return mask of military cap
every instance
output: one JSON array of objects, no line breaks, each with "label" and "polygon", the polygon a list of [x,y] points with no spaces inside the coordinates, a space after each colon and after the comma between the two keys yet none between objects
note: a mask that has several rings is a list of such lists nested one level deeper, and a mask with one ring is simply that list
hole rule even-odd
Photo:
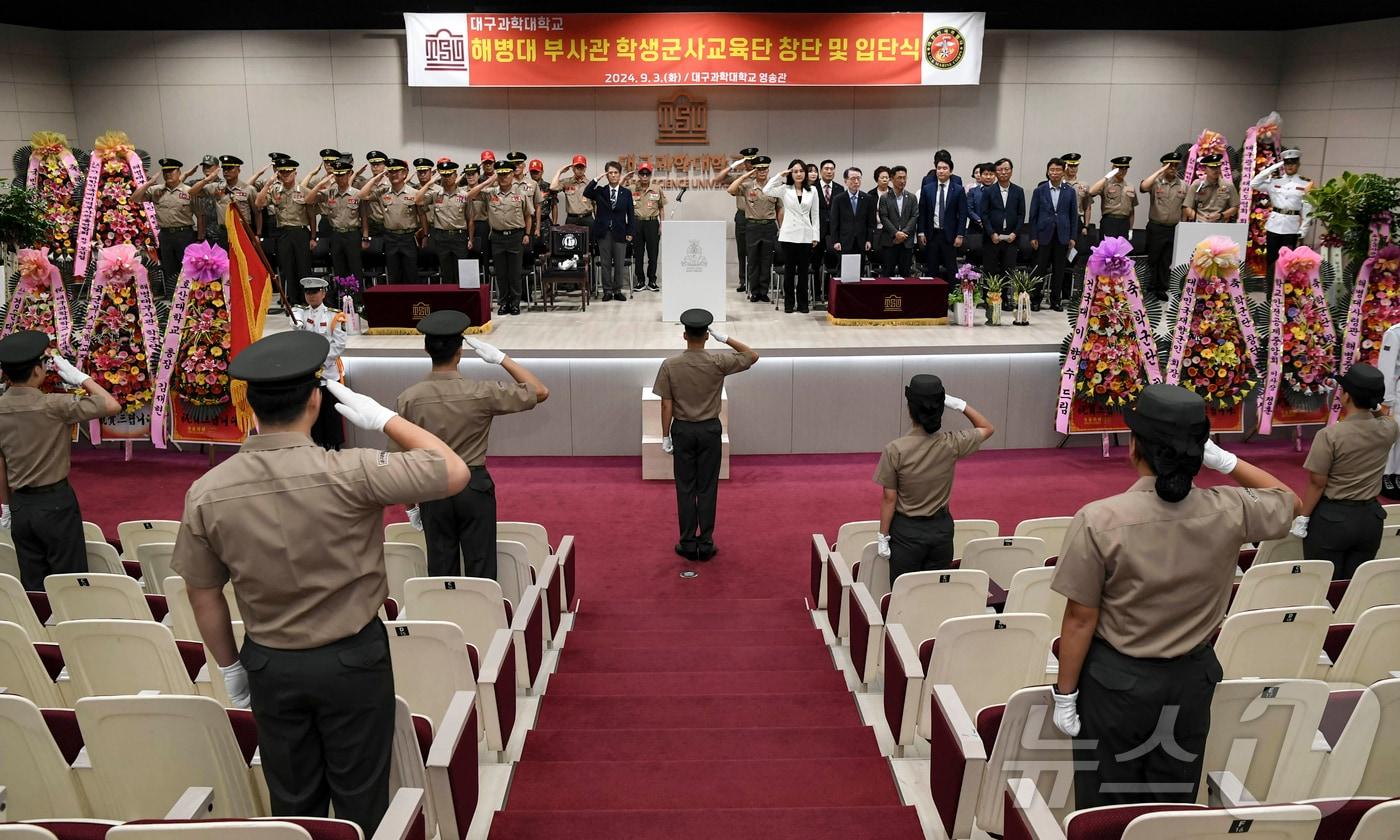
[{"label": "military cap", "polygon": [[268,158],[275,163],[276,161],[287,159],[291,157],[289,154],[281,152],[268,152]]},{"label": "military cap", "polygon": [[1367,364],[1359,363],[1352,366],[1339,381],[1341,389],[1358,401],[1369,405],[1377,403],[1384,398],[1385,382],[1383,374],[1376,368]]},{"label": "military cap", "polygon": [[653,173],[652,165],[646,164],[641,164],[637,170],[639,174],[645,174],[649,175]]},{"label": "military cap", "polygon": [[494,173],[499,174],[507,172],[514,172],[516,167],[515,164],[507,160],[503,160],[494,162]]},{"label": "military cap", "polygon": [[300,166],[298,162],[290,158],[283,158],[276,161],[274,167],[275,171],[294,171]]},{"label": "military cap", "polygon": [[907,399],[923,402],[942,400],[946,398],[946,390],[939,376],[929,374],[919,374],[912,377],[905,389],[905,395]]},{"label": "military cap", "polygon": [[1189,455],[1201,455],[1210,430],[1205,401],[1198,394],[1178,385],[1158,383],[1146,386],[1140,393],[1135,403],[1124,408],[1123,415],[1126,425],[1136,434],[1151,442],[1174,442]]},{"label": "military cap", "polygon": [[49,345],[49,337],[43,332],[29,330],[16,332],[0,340],[0,364],[11,365],[21,365],[36,362],[43,356]]},{"label": "military cap", "polygon": [[213,155],[204,155],[201,161],[201,166],[213,166],[219,164],[219,158]]},{"label": "military cap", "polygon": [[291,330],[273,334],[255,342],[237,354],[229,364],[228,373],[232,378],[245,381],[252,385],[292,386],[313,381],[323,366],[330,348],[328,340],[317,333],[300,330]]},{"label": "military cap", "polygon": [[527,162],[528,157],[524,152],[512,151],[506,155],[506,160],[516,164]]},{"label": "military cap", "polygon": [[462,167],[462,173],[470,175],[478,174],[481,170],[481,164],[473,162],[469,162]]},{"label": "military cap", "polygon": [[534,172],[535,171],[543,172],[544,168],[543,160],[538,159],[531,159],[528,166],[528,171]]},{"label": "military cap", "polygon": [[408,168],[408,164],[402,159],[389,159],[386,164],[386,168],[389,170],[405,170]]},{"label": "military cap", "polygon": [[228,168],[241,167],[243,164],[243,160],[233,155],[221,155],[218,159],[221,167]]},{"label": "military cap", "polygon": [[741,149],[739,154],[744,158],[751,161],[758,156],[759,151],[757,147],[746,147],[748,148]]},{"label": "military cap", "polygon": [[366,161],[369,163],[387,163],[389,158],[383,151],[373,150],[366,154]]},{"label": "military cap", "polygon": [[1211,167],[1213,168],[1222,166],[1223,156],[1219,154],[1213,154],[1209,155],[1204,155],[1200,157],[1198,162],[1205,167]]},{"label": "military cap", "polygon": [[343,156],[339,151],[332,148],[325,148],[319,151],[319,155],[323,161],[332,162]]},{"label": "military cap", "polygon": [[1282,161],[1301,160],[1301,151],[1296,148],[1290,148],[1284,150],[1281,154]]},{"label": "military cap", "polygon": [[1167,164],[1173,163],[1180,164],[1183,162],[1183,158],[1181,154],[1175,151],[1174,151],[1163,154],[1159,160],[1160,163]]},{"label": "military cap", "polygon": [[576,166],[587,166],[587,157],[581,154],[577,154],[572,157],[571,165]]},{"label": "military cap", "polygon": [[681,324],[688,330],[697,332],[709,328],[714,320],[712,313],[702,308],[692,308],[682,312],[679,318]]},{"label": "military cap", "polygon": [[333,174],[338,175],[351,173],[353,169],[353,162],[349,159],[345,157],[341,157],[331,163],[331,170]]},{"label": "military cap", "polygon": [[771,157],[764,155],[759,155],[752,158],[751,161],[752,165],[756,168],[766,168],[770,166],[771,162]]},{"label": "military cap", "polygon": [[447,160],[437,163],[437,171],[444,173],[455,172],[459,169],[459,165],[456,161]]},{"label": "military cap", "polygon": [[1131,165],[1132,157],[1127,155],[1113,157],[1110,162],[1112,166],[1125,168]]},{"label": "military cap", "polygon": [[299,283],[302,289],[312,291],[328,288],[328,283],[324,278],[316,276],[309,276],[300,279]]},{"label": "military cap", "polygon": [[413,163],[414,169],[430,169],[434,168],[434,163],[430,158],[421,157],[414,159]]},{"label": "military cap", "polygon": [[493,151],[488,149],[489,150],[483,150],[480,155],[480,161],[483,162],[490,161],[495,162],[496,157]]},{"label": "military cap", "polygon": [[1082,159],[1082,154],[1078,153],[1067,153],[1060,155],[1060,158],[1067,166],[1078,165]]},{"label": "military cap", "polygon": [[183,166],[182,162],[177,159],[171,158],[163,158],[159,160],[159,165],[162,171],[181,170]]},{"label": "military cap", "polygon": [[471,319],[466,313],[456,310],[447,309],[434,311],[420,320],[416,326],[419,332],[429,336],[449,336],[456,335],[461,336],[465,330],[471,326]]}]

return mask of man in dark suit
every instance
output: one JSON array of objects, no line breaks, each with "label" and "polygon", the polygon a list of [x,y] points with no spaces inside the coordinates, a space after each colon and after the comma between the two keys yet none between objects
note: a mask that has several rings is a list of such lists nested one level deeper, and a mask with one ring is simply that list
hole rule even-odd
[{"label": "man in dark suit", "polygon": [[[1017,267],[1017,235],[1026,215],[1026,202],[1024,192],[1021,187],[1011,182],[1013,163],[1009,158],[1002,158],[994,164],[996,181],[983,188],[980,194],[979,215],[984,222],[983,275],[1001,275]],[[1003,293],[1002,310],[1010,312],[1014,305],[1010,293]]]},{"label": "man in dark suit", "polygon": [[625,301],[626,278],[624,265],[627,246],[634,238],[637,226],[631,190],[621,186],[622,166],[616,161],[609,161],[605,166],[607,186],[600,185],[595,177],[584,189],[584,197],[592,201],[595,207],[595,218],[591,227],[591,234],[598,247],[602,265],[602,300]]},{"label": "man in dark suit", "polygon": [[925,265],[929,275],[952,282],[956,272],[956,249],[962,246],[967,222],[966,197],[962,186],[953,180],[951,162],[940,159],[935,166],[935,179],[924,184],[919,198],[918,235],[919,245],[926,248]]},{"label": "man in dark suit", "polygon": [[889,277],[906,277],[911,275],[918,222],[918,199],[906,189],[908,174],[905,166],[894,166],[891,171],[891,189],[881,198],[877,210],[881,225],[882,273]]},{"label": "man in dark suit", "polygon": [[847,168],[843,174],[845,181],[844,189],[834,192],[827,236],[828,247],[839,272],[840,259],[843,254],[858,254],[862,256],[863,271],[876,241],[876,202],[872,196],[861,189],[863,174],[860,168],[852,166]]},{"label": "man in dark suit", "polygon": [[1031,246],[1036,253],[1036,272],[1042,279],[1042,284],[1032,295],[1032,309],[1039,312],[1043,286],[1048,283],[1051,309],[1063,312],[1063,300],[1067,292],[1067,254],[1075,245],[1075,238],[1079,229],[1079,221],[1077,192],[1063,180],[1065,168],[1063,159],[1051,158],[1047,165],[1047,180],[1035,188],[1030,203]]},{"label": "man in dark suit", "polygon": [[[832,200],[842,192],[841,184],[834,181],[836,165],[833,160],[827,159],[819,164],[819,178],[815,185],[819,201],[819,231],[821,239],[824,243],[829,241],[829,235]],[[828,250],[824,255],[823,263],[828,273],[839,272],[839,257],[835,257]],[[814,262],[813,275],[817,281],[815,299],[824,300],[826,292],[825,284],[819,281],[821,274]]]}]

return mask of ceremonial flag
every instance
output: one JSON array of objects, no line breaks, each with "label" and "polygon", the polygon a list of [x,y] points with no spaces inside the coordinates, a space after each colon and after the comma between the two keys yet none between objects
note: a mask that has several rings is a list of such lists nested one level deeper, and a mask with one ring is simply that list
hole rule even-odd
[{"label": "ceremonial flag", "polygon": [[[262,337],[272,289],[272,271],[256,237],[251,234],[237,209],[230,203],[225,216],[225,228],[228,234],[230,334],[231,338],[230,359],[236,358],[241,351]],[[246,397],[246,383],[235,378],[229,385],[239,428],[246,432],[253,426],[253,414]]]}]

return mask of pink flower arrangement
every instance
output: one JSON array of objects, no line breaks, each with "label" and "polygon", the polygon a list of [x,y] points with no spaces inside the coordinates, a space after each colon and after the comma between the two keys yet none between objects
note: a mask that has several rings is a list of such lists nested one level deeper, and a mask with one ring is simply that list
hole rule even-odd
[{"label": "pink flower arrangement", "polygon": [[1239,248],[1234,242],[1224,237],[1210,237],[1197,246],[1191,262],[1195,293],[1189,318],[1186,323],[1187,335],[1179,372],[1179,384],[1199,394],[1212,409],[1232,410],[1259,384],[1260,376],[1256,362],[1247,348],[1243,331],[1229,287],[1239,269]]},{"label": "pink flower arrangement", "polygon": [[1281,382],[1284,400],[1295,407],[1308,408],[1326,395],[1335,364],[1335,348],[1330,323],[1330,314],[1321,296],[1312,285],[1321,260],[1317,253],[1305,247],[1293,251],[1287,260],[1281,258],[1276,265],[1276,272],[1283,276],[1283,321],[1281,333],[1277,338],[1281,342],[1282,368]]},{"label": "pink flower arrangement", "polygon": [[155,238],[142,205],[130,199],[138,186],[129,161],[130,147],[120,143],[106,148],[100,147],[93,153],[101,158],[97,199],[97,212],[95,228],[96,245],[100,248],[121,244],[131,244],[142,250],[155,248]]},{"label": "pink flower arrangement", "polygon": [[1384,333],[1390,327],[1400,322],[1400,247],[1389,245],[1380,250],[1375,257],[1370,276],[1361,305],[1361,320],[1360,351],[1353,363],[1375,364],[1382,346]]},{"label": "pink flower arrangement", "polygon": [[97,269],[100,294],[90,304],[89,320],[91,327],[86,360],[88,372],[100,381],[122,406],[123,412],[132,412],[151,403],[154,391],[154,377],[140,322],[140,308],[136,276],[142,265],[133,246],[124,245],[102,250]]}]

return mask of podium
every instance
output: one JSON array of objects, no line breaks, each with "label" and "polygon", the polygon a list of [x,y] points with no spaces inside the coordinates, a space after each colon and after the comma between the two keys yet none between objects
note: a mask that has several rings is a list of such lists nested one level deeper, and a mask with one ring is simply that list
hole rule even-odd
[{"label": "podium", "polygon": [[662,220],[659,262],[662,290],[662,321],[678,322],[681,313],[690,308],[701,308],[711,312],[716,322],[726,321],[725,294],[728,251],[726,244],[726,223],[721,221],[692,221]]},{"label": "podium", "polygon": [[[661,418],[661,399],[648,388],[642,388],[642,463],[644,480],[674,480],[673,456],[661,450],[662,437]],[[730,441],[728,433],[728,416],[727,391],[722,391],[721,396],[720,420],[722,428],[722,453],[719,479],[724,480],[729,478],[730,460]]]}]

